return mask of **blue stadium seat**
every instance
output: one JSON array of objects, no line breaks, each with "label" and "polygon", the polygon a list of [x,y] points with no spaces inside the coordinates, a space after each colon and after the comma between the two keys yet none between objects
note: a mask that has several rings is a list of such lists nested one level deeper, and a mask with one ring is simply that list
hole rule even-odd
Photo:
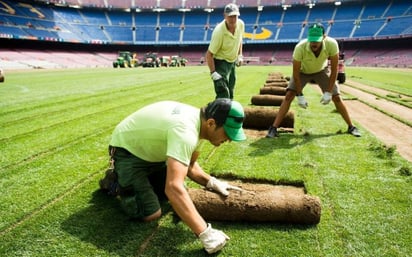
[{"label": "blue stadium seat", "polygon": [[359,2],[347,2],[338,7],[337,6],[337,11],[335,16],[334,19],[336,21],[353,20],[351,21],[358,19],[362,9],[362,4]]},{"label": "blue stadium seat", "polygon": [[112,26],[119,26],[117,25],[123,26],[127,26],[131,27],[133,26],[132,19],[132,15],[126,15],[125,12],[109,12],[108,15],[110,22]]},{"label": "blue stadium seat", "polygon": [[354,26],[354,25],[352,20],[346,21],[339,21],[335,20],[333,24],[332,24],[328,33],[328,35],[337,39],[347,38],[349,37]]},{"label": "blue stadium seat", "polygon": [[333,15],[334,11],[336,8],[331,5],[317,5],[310,9],[310,14],[308,20],[309,23],[314,23],[319,22],[323,24],[325,27],[328,22],[329,21],[333,19]]},{"label": "blue stadium seat", "polygon": [[380,2],[368,2],[364,7],[364,9],[362,15],[362,19],[367,19],[382,18],[384,15],[385,11],[388,7],[388,5],[384,3]]},{"label": "blue stadium seat", "polygon": [[301,23],[305,20],[308,13],[309,8],[305,6],[294,6],[290,8],[288,8],[285,12],[285,13],[284,17],[282,21],[284,23],[291,23],[296,22]]},{"label": "blue stadium seat", "polygon": [[390,6],[389,10],[385,13],[385,16],[388,17],[400,16],[409,15],[409,16],[412,15],[412,13],[411,2],[406,0],[394,0]]},{"label": "blue stadium seat", "polygon": [[412,33],[412,25],[411,27],[412,21],[412,16],[407,16],[405,17],[393,17],[379,33],[379,36],[397,36],[401,35],[402,36],[411,35]]},{"label": "blue stadium seat", "polygon": [[126,26],[109,26],[105,28],[106,32],[110,35],[112,41],[116,43],[122,43],[133,44],[133,31],[132,27]]},{"label": "blue stadium seat", "polygon": [[179,42],[180,34],[181,31],[179,26],[162,26],[160,30],[159,31],[159,41]]},{"label": "blue stadium seat", "polygon": [[206,31],[204,27],[205,26],[193,26],[189,25],[185,27],[183,39],[185,41],[191,41],[204,42],[205,33],[207,32],[209,33],[209,37],[208,40],[210,40],[210,37],[212,33],[212,31]]},{"label": "blue stadium seat", "polygon": [[83,17],[84,17],[86,23],[88,24],[105,25],[109,25],[108,20],[106,17],[106,12],[99,11],[95,10],[81,10],[82,16]]},{"label": "blue stadium seat", "polygon": [[[17,13],[9,13],[4,9],[0,11],[0,31],[3,37],[29,38],[56,38],[60,41],[77,42],[83,42],[87,43],[94,40],[110,43],[133,44],[172,43],[209,44],[214,27],[223,20],[223,4],[214,4],[214,12],[205,12],[202,8],[207,5],[208,1],[185,1],[186,5],[196,8],[189,12],[168,9],[163,12],[154,12],[150,10],[124,12],[123,10],[79,9],[38,4],[33,2],[23,4],[9,0],[4,0],[0,2],[11,6]],[[239,1],[240,6],[241,18],[245,23],[247,33],[259,33],[263,27],[273,32],[270,38],[262,39],[264,43],[295,42],[306,36],[306,25],[315,22],[322,22],[327,29],[328,35],[340,39],[362,39],[374,37],[389,37],[410,36],[412,32],[412,3],[407,0],[379,1],[343,1],[341,6],[336,6],[332,3],[317,3],[312,9],[303,4],[297,5],[291,0],[292,6],[284,10],[280,5],[266,6],[271,1],[260,1],[266,5],[259,11],[255,6],[247,7],[258,0]],[[164,3],[169,8],[178,7],[182,1],[177,0],[169,3]],[[139,1],[139,4],[148,5],[156,4],[155,0]],[[255,43],[260,39],[248,39],[244,42]],[[111,4],[116,1],[103,1]]]},{"label": "blue stadium seat", "polygon": [[373,37],[375,33],[377,33],[380,28],[381,28],[385,21],[385,19],[370,19],[368,20],[362,20],[361,24],[358,26],[356,26],[355,31],[353,35],[353,37],[357,38],[368,37]]},{"label": "blue stadium seat", "polygon": [[267,24],[276,24],[281,21],[281,18],[283,10],[281,8],[277,7],[264,7],[260,14],[259,19],[259,25],[263,26]]}]

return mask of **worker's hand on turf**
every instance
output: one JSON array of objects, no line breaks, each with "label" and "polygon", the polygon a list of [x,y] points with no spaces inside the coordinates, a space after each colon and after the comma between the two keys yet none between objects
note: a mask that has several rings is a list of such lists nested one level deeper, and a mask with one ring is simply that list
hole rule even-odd
[{"label": "worker's hand on turf", "polygon": [[320,101],[321,103],[325,105],[328,104],[329,104],[330,100],[331,102],[332,94],[329,92],[324,92],[324,93]]},{"label": "worker's hand on turf", "polygon": [[203,232],[199,234],[199,238],[203,245],[205,249],[209,254],[214,253],[222,249],[230,238],[223,232],[219,230],[215,229],[213,229],[209,223],[207,227]]},{"label": "worker's hand on turf", "polygon": [[243,55],[238,55],[236,62],[236,66],[241,66],[243,63]]},{"label": "worker's hand on turf", "polygon": [[222,79],[222,76],[218,73],[216,71],[211,74],[211,78],[215,81],[216,80]]},{"label": "worker's hand on turf", "polygon": [[297,96],[298,101],[298,105],[303,108],[306,109],[308,106],[308,104],[306,100],[303,95],[299,95],[301,96]]},{"label": "worker's hand on turf", "polygon": [[232,190],[243,191],[241,188],[234,186],[231,185],[226,182],[222,181],[219,180],[214,177],[211,177],[206,186],[208,189],[215,191],[223,195],[224,196],[228,196],[229,194],[228,190]]}]

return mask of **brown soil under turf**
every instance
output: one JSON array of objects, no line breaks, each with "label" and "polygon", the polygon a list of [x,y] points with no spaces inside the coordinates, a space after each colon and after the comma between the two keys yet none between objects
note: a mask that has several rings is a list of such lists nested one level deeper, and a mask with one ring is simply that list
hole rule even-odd
[{"label": "brown soil under turf", "polygon": [[[394,95],[394,93],[389,91],[362,84],[362,83],[349,80],[344,84],[339,84],[342,93],[354,96],[357,100],[344,100],[349,113],[355,124],[359,124],[371,133],[383,143],[388,146],[395,146],[398,153],[404,158],[412,163],[412,127],[400,120],[412,123],[412,109],[379,97],[380,96]],[[246,129],[245,132],[249,137],[265,137],[268,130],[250,130]],[[311,85],[316,89],[320,91],[318,85]],[[411,98],[407,96],[399,95],[404,98]],[[294,131],[285,131],[289,133]],[[397,117],[398,119],[392,118]]]},{"label": "brown soil under turf", "polygon": [[[345,85],[339,85],[342,92],[356,97],[359,100],[346,100],[345,103],[352,119],[361,125],[385,144],[389,146],[395,146],[399,154],[407,160],[412,162],[412,127],[396,119],[391,117],[391,115],[396,116],[408,122],[412,122],[412,109],[378,97],[375,95],[389,95],[394,93],[392,92],[376,88],[352,81],[347,81]],[[357,88],[362,88],[370,93],[363,91]],[[376,109],[378,109],[385,111],[383,112]]]}]

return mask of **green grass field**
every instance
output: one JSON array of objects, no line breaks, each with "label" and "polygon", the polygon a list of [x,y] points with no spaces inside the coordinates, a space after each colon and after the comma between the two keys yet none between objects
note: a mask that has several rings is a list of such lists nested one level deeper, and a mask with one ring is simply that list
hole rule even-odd
[{"label": "green grass field", "polygon": [[[185,257],[206,256],[201,245],[185,224],[175,222],[171,208],[165,204],[165,214],[158,222],[144,223],[129,221],[119,209],[117,201],[98,192],[98,182],[108,165],[107,145],[113,128],[125,117],[146,104],[167,99],[180,101],[200,107],[214,98],[213,86],[206,66],[180,68],[48,70],[6,72],[6,82],[0,85],[0,256],[181,256]],[[408,256],[412,251],[412,164],[399,156],[393,146],[384,145],[359,125],[364,136],[357,138],[346,134],[346,125],[332,105],[323,106],[319,103],[320,94],[309,86],[304,92],[310,106],[306,110],[298,108],[297,103],[292,103],[292,109],[295,113],[295,134],[283,134],[278,139],[248,138],[245,142],[224,144],[217,149],[208,144],[199,161],[205,170],[216,175],[235,174],[243,178],[259,178],[285,183],[303,182],[308,194],[320,197],[322,204],[321,222],[316,226],[268,223],[224,222],[211,222],[214,227],[221,229],[232,238],[219,256],[244,257],[304,256]],[[238,80],[235,98],[245,106],[249,105],[251,96],[258,93],[269,72],[280,71],[289,76],[292,67],[248,66],[238,68]],[[379,84],[392,83],[391,90],[412,96],[411,83],[394,83],[390,76],[400,77],[399,81],[411,81],[411,71],[379,70],[387,75],[375,79],[357,72],[356,79]]]}]

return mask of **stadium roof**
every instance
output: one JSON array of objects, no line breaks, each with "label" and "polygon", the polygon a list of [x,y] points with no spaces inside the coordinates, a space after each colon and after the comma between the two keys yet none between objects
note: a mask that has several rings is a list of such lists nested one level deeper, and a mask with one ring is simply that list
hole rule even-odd
[{"label": "stadium roof", "polygon": [[[174,9],[186,8],[193,9],[216,8],[223,8],[228,1],[214,0],[34,0],[31,2],[39,2],[61,6],[74,7],[102,8],[127,9],[131,8],[132,9],[136,8],[147,9],[157,8]],[[361,2],[365,0],[320,0],[237,0],[233,1],[229,1],[235,3],[242,7],[274,6],[283,6],[304,5],[313,6],[317,4],[330,3],[334,3],[337,5],[347,2]]]}]

